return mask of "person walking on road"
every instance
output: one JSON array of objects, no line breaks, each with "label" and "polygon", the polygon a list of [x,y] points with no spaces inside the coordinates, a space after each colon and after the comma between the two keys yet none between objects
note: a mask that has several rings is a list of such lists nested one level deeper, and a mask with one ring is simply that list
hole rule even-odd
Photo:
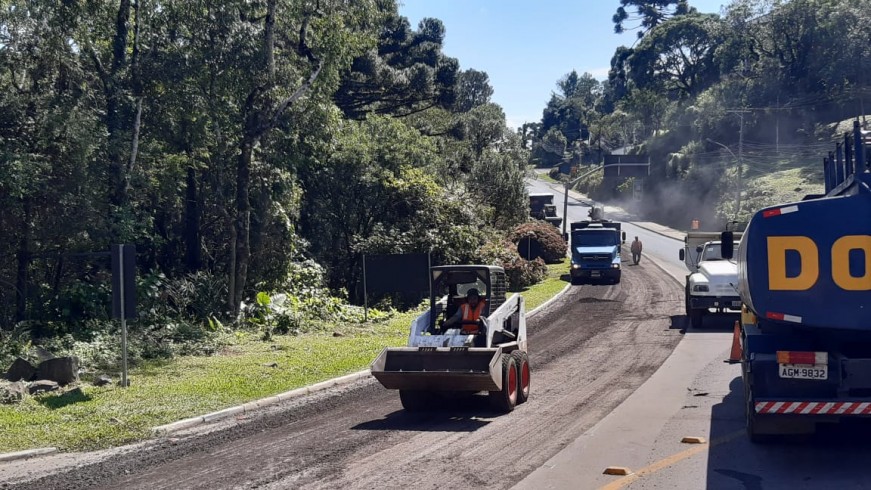
[{"label": "person walking on road", "polygon": [[642,249],[642,243],[636,235],[635,239],[632,243],[630,248],[633,262],[636,266],[640,261]]}]

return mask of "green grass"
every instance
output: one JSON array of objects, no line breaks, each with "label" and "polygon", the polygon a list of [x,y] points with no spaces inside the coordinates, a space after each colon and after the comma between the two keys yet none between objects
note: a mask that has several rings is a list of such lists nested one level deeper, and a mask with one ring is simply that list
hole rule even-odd
[{"label": "green grass", "polygon": [[[740,220],[747,221],[754,213],[763,208],[780,204],[800,201],[806,194],[820,194],[824,193],[823,179],[815,173],[816,169],[806,166],[802,167],[782,168],[774,165],[770,171],[764,171],[751,169],[747,173],[743,184],[742,215]],[[734,216],[734,192],[727,191],[721,200],[720,207],[721,213],[726,216]]]},{"label": "green grass", "polygon": [[[335,337],[331,333],[309,334],[298,336],[276,336],[269,342],[260,341],[255,335],[243,336],[237,344],[213,357],[183,357],[160,363],[150,363],[130,371],[130,388],[81,386],[81,391],[60,396],[48,394],[37,397],[28,397],[19,405],[0,405],[0,453],[52,446],[64,451],[102,449],[148,438],[152,427],[219,410],[360,370],[365,369],[384,347],[405,345],[409,325],[418,312],[396,314],[387,323],[341,328],[345,336]],[[559,277],[568,269],[568,258],[561,263],[549,265],[548,279],[523,291],[528,311],[545,302],[561,290],[567,283]],[[274,362],[278,367],[267,367]]]},{"label": "green grass", "polygon": [[[163,363],[152,363],[130,371],[130,388],[82,386],[82,395],[27,397],[20,405],[0,405],[0,453],[31,448],[53,446],[63,450],[89,450],[109,447],[147,438],[152,427],[203,414],[279,393],[365,368],[383,347],[404,344],[407,334],[406,330],[416,313],[397,315],[386,324],[368,325],[355,333],[346,329],[344,337],[334,337],[330,334],[311,334],[297,337],[277,336],[267,343],[253,336],[245,338],[220,355],[209,357],[184,357]],[[276,362],[278,367],[264,366]]]},{"label": "green grass", "polygon": [[553,178],[547,173],[536,173],[537,178],[546,182],[559,184],[561,182]]},{"label": "green grass", "polygon": [[548,271],[547,278],[543,281],[521,292],[525,300],[527,312],[539,306],[547,301],[557,294],[568,284],[569,262],[569,258],[565,257],[561,262],[553,264],[548,264]]}]

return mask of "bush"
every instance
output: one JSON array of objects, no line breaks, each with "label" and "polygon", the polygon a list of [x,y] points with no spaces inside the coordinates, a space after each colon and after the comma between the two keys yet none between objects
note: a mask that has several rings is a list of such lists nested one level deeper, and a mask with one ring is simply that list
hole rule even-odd
[{"label": "bush", "polygon": [[510,234],[509,238],[515,245],[521,257],[529,257],[527,259],[540,258],[546,263],[558,263],[566,256],[567,246],[558,230],[551,224],[537,221],[521,224],[514,228]]},{"label": "bush", "polygon": [[519,291],[543,280],[547,274],[547,268],[543,260],[539,258],[529,261],[522,258],[517,251],[516,245],[507,239],[499,238],[486,243],[479,251],[480,261],[485,264],[501,266],[505,270],[508,281],[508,287],[510,291]]},{"label": "bush", "polygon": [[514,261],[503,264],[509,284],[509,291],[520,291],[533,285],[545,279],[547,275],[547,267],[541,258],[537,258],[531,261],[524,260],[518,256]]},{"label": "bush", "polygon": [[[242,305],[242,323],[251,328],[260,331],[262,340],[269,340],[273,334],[287,334],[294,335],[323,329],[326,326],[334,327],[336,323],[352,323],[359,324],[364,322],[364,308],[348,304],[344,290],[340,291],[338,297],[325,287],[325,273],[323,267],[311,260],[290,263],[287,275],[281,286],[282,290],[269,292],[263,291],[258,292],[253,302]],[[370,308],[368,320],[376,322],[383,321],[390,317],[390,313]]]},{"label": "bush", "polygon": [[0,371],[5,371],[12,363],[16,357],[24,356],[31,346],[29,331],[26,329],[26,325],[19,324],[14,331],[6,331],[0,330]]},{"label": "bush", "polygon": [[554,180],[560,181],[561,180],[562,173],[561,173],[559,168],[557,167],[553,167],[555,168],[551,168],[548,172],[548,176]]}]

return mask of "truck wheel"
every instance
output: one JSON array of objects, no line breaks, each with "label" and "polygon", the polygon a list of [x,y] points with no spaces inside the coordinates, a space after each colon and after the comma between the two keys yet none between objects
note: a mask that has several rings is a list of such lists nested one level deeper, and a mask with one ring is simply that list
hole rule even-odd
[{"label": "truck wheel", "polygon": [[517,403],[518,395],[517,367],[514,356],[508,354],[502,354],[502,389],[499,391],[493,391],[489,392],[489,400],[492,407],[499,412],[507,413],[513,411]]},{"label": "truck wheel", "polygon": [[517,350],[512,352],[518,372],[517,381],[518,385],[517,404],[524,403],[529,398],[530,390],[530,368],[527,353],[519,350]]},{"label": "truck wheel", "polygon": [[748,437],[752,443],[762,443],[771,442],[775,436],[770,434],[761,434],[758,432],[759,428],[759,416],[755,410],[755,402],[753,398],[748,376],[745,374],[744,381],[745,415],[745,426]]},{"label": "truck wheel", "polygon": [[400,400],[404,409],[410,412],[417,412],[427,410],[430,406],[431,396],[429,392],[418,390],[399,390]]},{"label": "truck wheel", "polygon": [[698,309],[690,309],[689,312],[690,325],[694,328],[701,328],[702,326],[704,310]]}]

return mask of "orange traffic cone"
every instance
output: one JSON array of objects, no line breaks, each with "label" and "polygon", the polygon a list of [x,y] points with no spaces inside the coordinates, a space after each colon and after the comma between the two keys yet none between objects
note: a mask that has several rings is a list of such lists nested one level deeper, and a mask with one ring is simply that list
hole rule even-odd
[{"label": "orange traffic cone", "polygon": [[738,321],[735,322],[732,343],[732,345],[729,359],[725,362],[732,363],[740,363],[742,359],[742,349],[740,341],[740,325]]}]

